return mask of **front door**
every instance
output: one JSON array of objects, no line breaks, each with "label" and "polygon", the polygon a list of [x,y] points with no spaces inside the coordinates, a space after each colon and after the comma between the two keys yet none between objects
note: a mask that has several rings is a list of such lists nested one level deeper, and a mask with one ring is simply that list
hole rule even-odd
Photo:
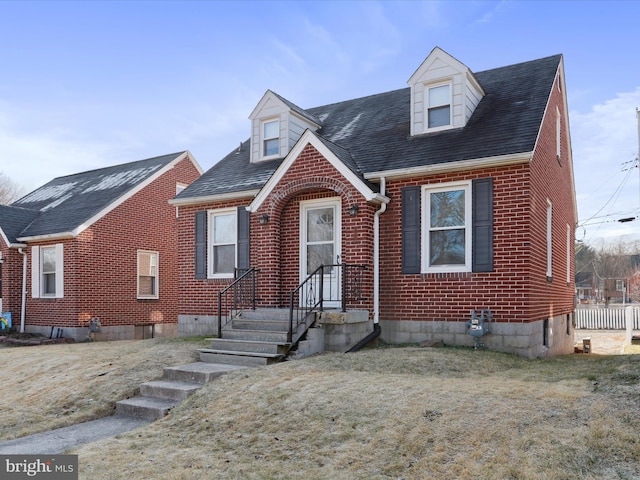
[{"label": "front door", "polygon": [[[341,201],[339,197],[335,198],[301,202],[301,218],[300,234],[301,238],[300,267],[300,278],[302,282],[321,265],[325,265],[323,281],[323,299],[325,307],[334,308],[340,305],[340,269],[334,266],[340,263],[340,249]],[[302,292],[301,302],[306,303],[309,299],[309,292]]]}]

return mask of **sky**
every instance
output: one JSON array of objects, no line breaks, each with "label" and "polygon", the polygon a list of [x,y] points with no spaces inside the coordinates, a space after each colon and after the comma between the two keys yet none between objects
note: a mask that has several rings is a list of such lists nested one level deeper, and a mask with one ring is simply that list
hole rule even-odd
[{"label": "sky", "polygon": [[576,239],[592,245],[640,240],[640,219],[623,223],[619,219],[640,217],[639,130],[636,108],[640,108],[640,1],[364,1],[179,1],[0,1],[0,171],[28,192],[59,176],[181,151],[189,150],[205,171],[250,136],[250,114],[268,88],[304,109],[401,88],[436,45],[476,72],[558,54],[564,56],[578,216]]}]

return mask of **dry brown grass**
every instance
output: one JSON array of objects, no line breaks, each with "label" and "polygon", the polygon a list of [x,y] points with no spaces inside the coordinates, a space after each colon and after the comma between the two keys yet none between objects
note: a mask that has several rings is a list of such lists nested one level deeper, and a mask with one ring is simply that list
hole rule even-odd
[{"label": "dry brown grass", "polygon": [[[640,355],[613,356],[577,355],[545,360],[527,360],[509,355],[461,348],[376,348],[352,354],[326,354],[303,360],[228,374],[201,389],[164,419],[148,426],[71,452],[79,455],[81,479],[350,479],[640,479]],[[115,392],[133,391],[138,383],[159,375],[159,366],[144,379],[130,377],[117,389],[114,383],[125,367],[96,379],[98,373],[109,370],[100,355],[108,353],[126,363],[128,354],[119,354],[120,343],[64,346],[68,356],[75,355],[74,371],[54,370],[59,377],[77,377],[75,399],[92,398],[95,403],[116,401]],[[157,360],[169,354],[155,352],[173,344],[135,342],[136,360],[148,355]],[[24,358],[13,372],[0,371],[1,381],[34,368]],[[28,349],[0,350],[5,366]],[[24,412],[25,422],[33,422],[37,407],[26,410],[17,402],[15,412]],[[47,390],[40,400],[57,404],[59,390]],[[38,348],[51,353],[51,363],[59,356],[54,347]],[[39,383],[44,376],[42,371],[26,383]],[[176,350],[187,343],[175,342]],[[102,366],[88,370],[92,363]]]},{"label": "dry brown grass", "polygon": [[162,367],[187,363],[197,360],[196,349],[204,345],[203,339],[168,340],[155,339],[151,340],[66,344],[30,347],[5,347],[0,349],[0,379],[2,406],[0,410],[0,441],[74,424],[113,413],[116,401],[136,394],[140,383],[162,376]]}]

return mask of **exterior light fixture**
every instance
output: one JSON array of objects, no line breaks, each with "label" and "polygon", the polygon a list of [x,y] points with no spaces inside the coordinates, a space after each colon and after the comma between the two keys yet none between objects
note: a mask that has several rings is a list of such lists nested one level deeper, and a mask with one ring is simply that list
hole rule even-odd
[{"label": "exterior light fixture", "polygon": [[268,214],[265,213],[261,215],[258,220],[259,224],[264,225],[268,223],[269,219],[269,218]]},{"label": "exterior light fixture", "polygon": [[352,205],[348,210],[349,215],[351,216],[355,216],[358,214],[359,210],[359,206],[357,205]]}]

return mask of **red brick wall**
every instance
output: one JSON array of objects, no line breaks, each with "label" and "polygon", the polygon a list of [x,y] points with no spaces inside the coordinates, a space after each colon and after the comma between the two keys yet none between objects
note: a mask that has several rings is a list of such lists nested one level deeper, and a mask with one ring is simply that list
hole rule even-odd
[{"label": "red brick wall", "polygon": [[[573,179],[569,161],[570,148],[565,130],[567,126],[568,112],[564,111],[563,96],[556,81],[551,92],[551,99],[546,112],[539,140],[531,163],[532,203],[532,242],[532,262],[536,267],[532,276],[531,303],[532,316],[536,318],[544,318],[571,312],[574,308],[575,278],[573,261],[574,255],[574,234],[577,221],[574,211]],[[547,197],[552,203],[552,280],[548,281],[545,274],[546,270],[546,231]],[[559,161],[556,156],[556,107],[561,111],[561,153]],[[570,228],[570,246],[571,268],[568,283],[566,274],[567,258],[567,224]]]},{"label": "red brick wall", "polygon": [[[530,322],[572,312],[574,296],[573,269],[566,283],[566,233],[568,224],[571,232],[570,251],[573,259],[573,230],[576,220],[573,207],[572,178],[568,159],[569,147],[564,133],[560,163],[556,158],[556,104],[563,113],[563,123],[567,118],[561,94],[555,86],[531,163],[504,167],[424,176],[407,180],[388,180],[386,194],[391,199],[386,212],[380,218],[380,320],[467,321],[471,309],[490,307],[497,322]],[[373,311],[373,220],[377,205],[367,204],[358,191],[312,146],[307,146],[292,165],[251,219],[251,265],[260,268],[260,297],[267,306],[287,306],[289,293],[299,282],[299,206],[301,201],[338,196],[342,197],[342,262],[368,266],[364,294],[367,299],[361,306]],[[494,181],[494,272],[403,275],[401,269],[401,188],[408,186],[477,179],[491,176]],[[196,211],[249,204],[252,198],[237,201],[180,208],[180,313],[188,315],[211,315],[216,313],[217,293],[229,280],[195,280],[194,275],[194,216]],[[553,202],[553,280],[548,280],[546,274],[546,213],[547,197]],[[361,209],[356,217],[350,217],[346,209],[357,203]],[[260,226],[258,218],[266,212],[270,222]]]},{"label": "red brick wall", "polygon": [[0,240],[0,250],[3,259],[2,270],[2,312],[12,312],[12,319],[14,327],[19,325],[21,307],[22,285],[23,257],[16,249],[10,249],[5,245],[3,240]]},{"label": "red brick wall", "polygon": [[[392,198],[387,211],[381,218],[381,320],[410,320],[467,321],[471,309],[491,308],[495,321],[510,322],[530,322],[573,311],[574,297],[573,269],[570,284],[566,283],[566,224],[571,226],[571,258],[573,258],[573,229],[575,222],[571,189],[572,182],[568,159],[568,147],[565,136],[561,164],[556,160],[555,105],[564,111],[559,93],[555,87],[532,163],[527,165],[436,175],[400,181],[387,181],[387,195]],[[494,271],[487,273],[467,273],[403,275],[401,271],[401,187],[413,185],[422,185],[489,177],[494,178]],[[553,202],[553,281],[546,281],[546,227],[547,197]],[[562,116],[566,122],[566,111]]]},{"label": "red brick wall", "polygon": [[[342,196],[342,262],[367,265],[363,295],[368,299],[363,308],[372,309],[373,214],[376,208],[368,204],[356,189],[313,147],[309,145],[301,153],[257,212],[251,215],[250,228],[251,258],[250,264],[260,269],[259,296],[262,306],[288,307],[289,303],[289,293],[300,283],[299,264],[299,214],[301,201]],[[187,315],[217,315],[217,292],[229,284],[230,280],[210,279],[196,281],[194,260],[195,238],[195,215],[196,211],[249,205],[252,199],[247,199],[180,208],[179,239],[180,283],[180,313]],[[356,203],[360,208],[358,215],[352,218],[346,210]],[[265,213],[269,216],[269,222],[263,226],[257,220]]]},{"label": "red brick wall", "polygon": [[[88,325],[88,320],[93,316],[98,316],[103,326],[140,325],[147,324],[177,323],[178,303],[177,227],[176,208],[167,203],[176,194],[176,183],[192,183],[200,174],[190,161],[184,160],[81,233],[77,239],[38,243],[42,246],[60,243],[64,243],[64,299],[31,299],[31,262],[29,258],[27,313],[27,325],[72,327]],[[159,252],[159,300],[137,300],[137,253],[139,249]]]},{"label": "red brick wall", "polygon": [[[195,278],[195,212],[223,208],[248,206],[251,200],[247,199],[228,202],[211,203],[193,206],[179,206],[178,231],[178,282],[179,286],[178,313],[186,315],[217,315],[217,293],[232,281],[228,279],[209,279],[203,280]],[[257,217],[252,214],[251,223],[251,235],[253,235]]]}]

